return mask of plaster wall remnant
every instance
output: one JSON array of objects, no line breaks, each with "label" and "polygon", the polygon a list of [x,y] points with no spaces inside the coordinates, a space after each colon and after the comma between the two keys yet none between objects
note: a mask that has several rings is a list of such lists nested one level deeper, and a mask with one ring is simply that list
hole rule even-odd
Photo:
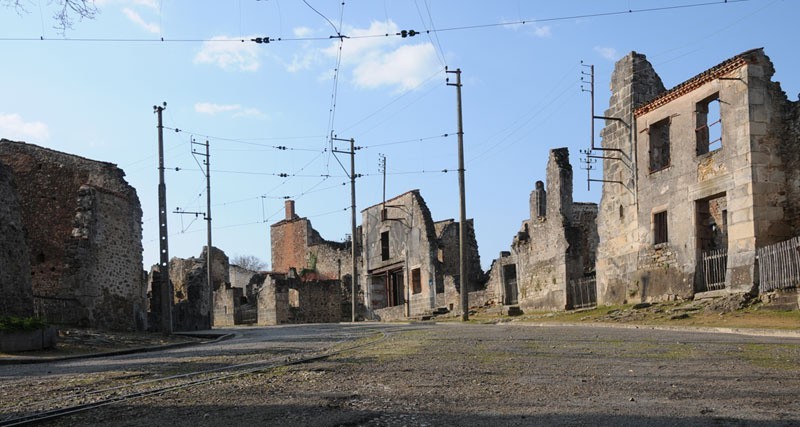
[{"label": "plaster wall remnant", "polygon": [[146,289],[142,271],[142,212],[136,191],[124,179],[124,172],[114,164],[91,160],[29,144],[1,139],[0,144],[0,162],[7,166],[17,184],[16,191],[26,235],[35,314],[53,323],[117,330],[142,330],[146,328]]},{"label": "plaster wall remnant", "polygon": [[[427,205],[418,190],[412,190],[386,201],[362,210],[362,254],[361,282],[365,284],[365,303],[370,316],[383,320],[421,316],[438,307],[456,309],[461,305],[459,296],[462,291],[472,292],[481,290],[484,285],[484,274],[480,267],[480,259],[471,219],[467,221],[467,256],[468,276],[464,281],[464,290],[458,277],[458,237],[460,224],[450,219],[434,223]],[[446,283],[450,280],[452,292],[448,293]]]},{"label": "plaster wall remnant", "polygon": [[[608,121],[601,134],[603,148],[618,149],[625,161],[603,160],[603,180],[623,183],[604,182],[598,219],[600,238],[597,265],[599,302],[607,304],[693,297],[696,293],[710,290],[709,275],[703,271],[712,249],[722,264],[721,293],[754,292],[758,280],[756,272],[756,249],[795,236],[800,229],[800,178],[798,102],[789,101],[777,82],[772,81],[773,65],[762,49],[754,49],[732,57],[667,91],[644,55],[633,52],[617,62],[611,84],[612,95],[606,116],[621,118],[622,122]],[[662,153],[664,144],[668,146],[668,158],[653,158],[654,151]],[[717,110],[720,121],[708,120]]]},{"label": "plaster wall remnant", "polygon": [[17,190],[13,175],[9,169],[0,162],[0,290],[3,296],[0,300],[0,316],[21,316],[25,317],[33,315],[33,297],[30,270],[30,257],[25,237],[25,233]]},{"label": "plaster wall remnant", "polygon": [[546,170],[546,185],[538,180],[530,196],[530,219],[524,221],[520,230],[513,239],[510,251],[504,252],[492,263],[487,288],[492,290],[504,305],[516,305],[530,309],[561,310],[573,308],[574,294],[568,283],[595,274],[595,253],[598,240],[596,223],[597,205],[593,203],[574,203],[572,193],[573,175],[567,148],[551,149]]}]

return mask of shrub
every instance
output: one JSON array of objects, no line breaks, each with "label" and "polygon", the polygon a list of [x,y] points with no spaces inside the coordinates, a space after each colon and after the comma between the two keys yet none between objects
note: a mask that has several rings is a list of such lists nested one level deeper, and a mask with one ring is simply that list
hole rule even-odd
[{"label": "shrub", "polygon": [[47,325],[44,321],[38,318],[30,317],[24,317],[9,316],[5,317],[0,317],[0,332],[5,332],[28,331],[39,329],[46,327]]}]

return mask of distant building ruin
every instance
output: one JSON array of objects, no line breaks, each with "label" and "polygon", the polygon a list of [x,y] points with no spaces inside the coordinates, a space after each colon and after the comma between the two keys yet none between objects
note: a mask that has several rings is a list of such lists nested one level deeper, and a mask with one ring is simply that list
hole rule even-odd
[{"label": "distant building ruin", "polygon": [[488,288],[493,291],[503,305],[519,305],[524,309],[557,310],[570,309],[594,303],[595,253],[598,241],[596,221],[597,205],[593,203],[573,203],[573,175],[567,148],[551,149],[546,170],[546,184],[538,180],[530,196],[530,219],[524,221],[521,229],[513,239],[510,251],[504,252],[494,261],[490,270]]},{"label": "distant building ruin", "polygon": [[466,263],[468,276],[462,280],[459,276],[459,223],[449,220],[434,223],[427,205],[418,190],[412,190],[379,204],[367,208],[362,211],[362,262],[360,274],[365,291],[365,302],[370,316],[383,320],[398,319],[422,315],[440,307],[446,307],[452,310],[460,309],[460,295],[463,282],[466,292],[480,291],[485,283],[484,274],[480,267],[480,258],[471,219],[467,222]]},{"label": "distant building ruin", "polygon": [[[14,260],[15,266],[9,272],[29,269],[34,314],[52,323],[118,330],[143,330],[146,326],[146,289],[142,267],[142,212],[136,192],[124,179],[124,172],[114,164],[91,160],[34,145],[2,139],[0,143],[0,160],[17,184],[11,186],[0,176],[0,190],[4,207],[0,209],[0,227],[10,229],[9,238],[19,240],[19,226],[24,227],[26,249],[18,248],[15,256],[28,255],[28,260]],[[18,302],[27,299],[27,289],[16,293]],[[18,285],[24,289],[27,285],[23,279]],[[15,209],[18,205],[18,214],[8,213]],[[16,214],[22,223],[17,223]]]},{"label": "distant building ruin", "polygon": [[610,104],[605,116],[620,120],[607,120],[602,133],[602,148],[618,152],[620,160],[603,160],[603,190],[598,219],[600,242],[597,258],[598,299],[605,304],[691,297],[698,293],[751,293],[758,282],[756,249],[797,235],[800,227],[800,106],[788,100],[777,82],[773,82],[774,67],[761,48],[734,56],[667,91],[646,57],[633,51],[617,62],[612,76]]}]

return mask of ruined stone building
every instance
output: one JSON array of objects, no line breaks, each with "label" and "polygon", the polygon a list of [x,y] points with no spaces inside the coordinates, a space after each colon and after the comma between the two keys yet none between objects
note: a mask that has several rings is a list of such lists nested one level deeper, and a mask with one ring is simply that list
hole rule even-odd
[{"label": "ruined stone building", "polygon": [[146,325],[146,286],[142,269],[142,212],[136,191],[124,180],[124,172],[114,164],[91,160],[34,145],[2,139],[0,143],[0,164],[4,165],[0,174],[0,228],[16,247],[20,241],[20,230],[24,229],[24,244],[0,257],[0,263],[9,264],[3,257],[21,257],[11,263],[15,267],[0,273],[4,288],[9,286],[3,278],[8,274],[29,276],[31,291],[25,280],[19,281],[20,291],[9,293],[19,301],[29,301],[28,292],[32,295],[33,312],[52,323],[122,330],[144,329]]},{"label": "ruined stone building", "polygon": [[4,295],[0,299],[0,316],[33,316],[33,298],[30,269],[30,259],[17,189],[16,183],[9,169],[0,162],[0,292]]},{"label": "ruined stone building", "polygon": [[[459,277],[458,237],[460,224],[452,220],[442,221],[435,223],[425,202],[418,190],[412,190],[379,204],[367,208],[362,211],[362,263],[360,270],[361,283],[365,284],[365,302],[370,316],[383,320],[394,319],[421,315],[443,305],[454,310],[460,305],[461,281]],[[483,287],[484,283],[472,222],[468,220],[467,227],[468,276],[465,281],[467,291],[475,291]]]},{"label": "ruined stone building", "polygon": [[337,280],[304,280],[293,273],[289,274],[271,273],[259,273],[256,291],[257,315],[254,324],[263,325],[295,324],[306,323],[335,323],[343,320],[342,309],[341,282]]},{"label": "ruined stone building", "polygon": [[597,258],[598,298],[602,304],[689,297],[699,292],[735,293],[752,291],[757,282],[756,249],[796,235],[800,226],[800,149],[798,103],[788,101],[778,82],[772,82],[773,64],[760,48],[734,56],[667,91],[646,56],[633,52],[618,61],[612,76],[610,105],[604,116],[620,119],[607,121],[602,133],[602,146],[609,159],[603,160],[603,189],[598,219],[600,241]]},{"label": "ruined stone building", "polygon": [[577,287],[580,279],[594,275],[595,265],[595,253],[598,239],[596,225],[597,205],[593,203],[574,203],[572,194],[573,186],[573,175],[567,148],[551,149],[546,170],[546,184],[538,180],[530,196],[530,219],[523,221],[522,227],[513,239],[510,251],[504,252],[493,262],[487,286],[503,305],[518,305],[523,308],[553,310],[571,309],[582,303],[588,303],[589,295],[583,295]]},{"label": "ruined stone building", "polygon": [[308,274],[321,280],[345,280],[349,283],[352,266],[352,257],[350,247],[350,242],[336,242],[323,239],[318,231],[314,229],[308,218],[298,216],[295,211],[295,202],[288,199],[285,203],[285,218],[270,226],[271,252],[272,270],[276,272],[287,273],[293,268],[301,275]]}]

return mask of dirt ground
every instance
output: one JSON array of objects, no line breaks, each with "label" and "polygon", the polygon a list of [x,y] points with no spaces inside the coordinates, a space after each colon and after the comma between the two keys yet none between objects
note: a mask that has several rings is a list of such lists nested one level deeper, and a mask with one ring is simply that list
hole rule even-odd
[{"label": "dirt ground", "polygon": [[668,426],[681,425],[800,425],[800,340],[637,328],[622,328],[587,326],[541,326],[514,324],[457,324],[415,325],[367,347],[351,350],[328,359],[245,375],[202,386],[108,406],[55,422],[51,425],[103,425],[114,426],[159,425],[183,426],[242,425],[294,426],[597,425]]}]

